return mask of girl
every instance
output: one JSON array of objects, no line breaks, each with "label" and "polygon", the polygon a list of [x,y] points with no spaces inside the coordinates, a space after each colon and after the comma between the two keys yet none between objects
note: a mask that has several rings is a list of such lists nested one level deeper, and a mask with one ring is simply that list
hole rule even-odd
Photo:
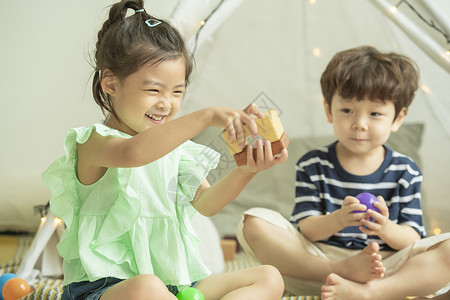
[{"label": "girl", "polygon": [[[62,299],[174,299],[179,289],[195,285],[207,299],[280,299],[283,292],[283,282],[278,270],[270,266],[265,266],[212,276],[202,262],[197,247],[198,240],[188,220],[196,210],[206,216],[214,215],[235,198],[256,173],[286,160],[287,150],[275,158],[271,152],[270,143],[258,143],[256,162],[252,155],[252,149],[248,146],[247,165],[235,169],[212,188],[205,179],[208,172],[217,165],[219,158],[215,151],[188,141],[209,126],[226,128],[232,140],[244,145],[243,124],[247,125],[253,134],[257,133],[256,125],[250,113],[258,114],[257,108],[250,106],[246,112],[222,107],[206,108],[172,121],[179,108],[192,68],[191,58],[179,33],[165,21],[154,18],[145,12],[142,1],[124,0],[112,6],[107,20],[98,34],[95,56],[96,67],[93,82],[93,97],[108,118],[105,124],[95,124],[88,128],[71,129],[65,139],[65,156],[53,163],[43,175],[43,181],[52,190],[51,210],[64,220],[67,227],[57,248],[64,261],[64,291]],[[127,17],[129,8],[136,12]]]}]

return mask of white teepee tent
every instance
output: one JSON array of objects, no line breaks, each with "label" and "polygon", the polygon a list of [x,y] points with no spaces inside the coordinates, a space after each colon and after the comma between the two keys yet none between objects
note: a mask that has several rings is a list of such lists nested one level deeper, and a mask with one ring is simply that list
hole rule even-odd
[{"label": "white teepee tent", "polygon": [[[290,138],[302,138],[332,134],[322,111],[322,99],[319,83],[320,75],[331,57],[335,52],[365,44],[372,45],[383,51],[395,51],[409,56],[417,62],[421,71],[421,87],[405,121],[425,124],[420,153],[425,177],[424,186],[426,197],[424,207],[430,220],[430,228],[450,232],[450,224],[447,217],[449,207],[446,187],[450,182],[447,174],[450,164],[447,154],[450,144],[450,77],[449,28],[450,2],[445,0],[411,0],[407,1],[379,0],[283,0],[205,0],[147,1],[146,10],[156,16],[169,19],[181,29],[195,51],[196,65],[193,81],[187,92],[181,113],[188,113],[209,105],[221,105],[242,108],[254,101],[277,108]],[[85,61],[95,42],[95,35],[107,13],[105,7],[116,1],[73,1],[62,5],[56,0],[49,0],[45,3],[27,0],[18,7],[16,3],[3,1],[0,5],[0,20],[2,36],[0,82],[4,103],[0,119],[5,130],[0,159],[0,199],[2,206],[9,208],[0,212],[0,230],[34,230],[38,225],[38,218],[31,213],[33,205],[47,203],[50,192],[40,183],[40,174],[54,159],[62,155],[62,140],[69,128],[88,125],[100,121],[102,117],[89,92],[90,67]],[[47,241],[58,237],[53,217],[50,213],[45,223],[40,227],[31,251],[21,266],[20,272],[25,276],[37,275],[33,270]],[[432,21],[442,32],[437,31],[422,19]],[[226,220],[219,227],[226,228]]]}]

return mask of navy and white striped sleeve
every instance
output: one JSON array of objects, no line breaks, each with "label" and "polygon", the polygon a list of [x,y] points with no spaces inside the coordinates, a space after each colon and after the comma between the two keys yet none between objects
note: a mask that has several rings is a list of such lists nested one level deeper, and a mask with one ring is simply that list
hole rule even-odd
[{"label": "navy and white striped sleeve", "polygon": [[398,181],[399,187],[399,192],[398,199],[390,199],[393,203],[398,202],[398,207],[399,207],[397,223],[400,225],[406,225],[415,229],[423,238],[427,235],[422,221],[423,214],[420,203],[421,199],[421,185],[423,178],[422,174],[419,168],[411,159],[396,152],[392,154],[396,161],[396,163],[390,166],[391,172],[403,172],[402,178]]},{"label": "navy and white striped sleeve", "polygon": [[295,202],[290,221],[297,227],[299,221],[307,217],[317,215],[323,214],[323,209],[318,190],[315,183],[311,179],[311,170],[315,170],[315,164],[318,162],[319,158],[312,153],[308,153],[297,162],[296,169],[295,196]]}]

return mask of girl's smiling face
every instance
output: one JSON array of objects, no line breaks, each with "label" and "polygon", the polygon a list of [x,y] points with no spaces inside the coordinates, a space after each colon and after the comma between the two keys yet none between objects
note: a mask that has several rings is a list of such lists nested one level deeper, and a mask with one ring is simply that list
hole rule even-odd
[{"label": "girl's smiling face", "polygon": [[364,99],[359,101],[355,99],[345,99],[338,95],[333,95],[331,108],[325,103],[326,114],[329,122],[333,124],[334,131],[341,148],[348,153],[359,155],[369,155],[378,150],[388,139],[391,133],[397,131],[401,125],[406,112],[404,108],[395,119],[395,108],[393,102],[373,101],[368,99]]},{"label": "girl's smiling face", "polygon": [[111,115],[106,123],[109,126],[131,135],[134,135],[147,129],[167,122],[173,119],[180,108],[182,97],[186,87],[185,76],[185,62],[183,58],[168,60],[153,65],[149,63],[144,66],[121,81],[108,70],[106,70],[102,83],[103,90],[110,95],[112,106],[118,117]]}]

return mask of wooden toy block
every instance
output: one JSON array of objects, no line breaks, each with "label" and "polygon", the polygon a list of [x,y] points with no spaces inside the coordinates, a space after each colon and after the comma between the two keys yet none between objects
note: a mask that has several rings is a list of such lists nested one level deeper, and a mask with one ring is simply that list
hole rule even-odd
[{"label": "wooden toy block", "polygon": [[280,119],[277,112],[273,109],[261,113],[264,115],[260,118],[254,117],[255,119],[258,130],[258,135],[254,140],[252,137],[247,125],[244,125],[245,145],[244,149],[241,149],[236,142],[231,143],[228,137],[228,133],[225,129],[222,133],[223,137],[228,147],[230,153],[233,155],[238,166],[245,165],[247,161],[246,146],[251,143],[254,147],[253,152],[253,156],[256,157],[256,148],[255,144],[256,140],[261,139],[264,141],[269,140],[272,144],[272,153],[275,155],[281,153],[282,149],[288,147],[289,143],[289,139],[285,133]]},{"label": "wooden toy block", "polygon": [[[286,148],[287,150],[290,141],[285,133],[283,133],[280,139],[271,143],[271,146],[273,155],[275,155],[280,154],[283,149]],[[236,162],[237,166],[247,165],[247,152],[245,148],[244,151],[241,152],[234,155],[234,158]],[[253,157],[256,158],[257,153],[257,149],[253,148]]]},{"label": "wooden toy block", "polygon": [[237,247],[237,243],[235,240],[227,239],[222,239],[220,242],[224,257],[224,260],[233,260],[235,256]]},{"label": "wooden toy block", "polygon": [[[284,131],[281,121],[277,113],[274,109],[272,109],[261,113],[264,115],[260,118],[254,117],[255,119],[258,130],[258,135],[265,140],[268,140],[272,142],[279,140]],[[238,145],[237,141],[231,143],[228,137],[228,133],[225,129],[222,134],[225,141],[231,154],[234,155],[237,153],[244,151]],[[246,142],[245,145],[247,145],[251,136],[250,131],[246,125],[244,125],[244,134],[246,138]]]}]

